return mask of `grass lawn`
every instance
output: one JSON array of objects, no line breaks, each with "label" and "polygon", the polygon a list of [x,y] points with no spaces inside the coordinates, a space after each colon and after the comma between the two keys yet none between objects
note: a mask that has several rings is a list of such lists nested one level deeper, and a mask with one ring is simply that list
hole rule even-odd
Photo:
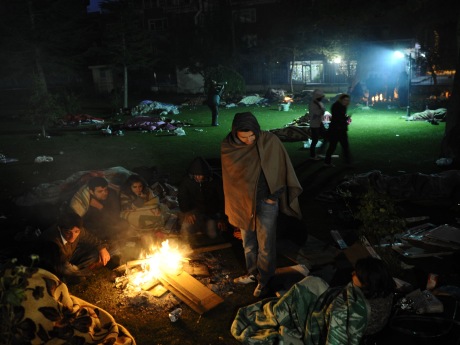
[{"label": "grass lawn", "polygon": [[[257,116],[263,129],[279,128],[305,112],[305,105],[293,105],[290,112],[280,112],[273,108],[252,107],[221,110],[220,127],[209,127],[210,115],[206,106],[193,110],[184,109],[174,118],[190,121],[195,126],[185,128],[187,136],[178,137],[163,133],[142,133],[134,131],[126,131],[123,137],[105,137],[95,131],[53,131],[51,139],[37,140],[35,134],[7,133],[0,135],[0,153],[19,159],[18,163],[0,165],[2,177],[0,184],[2,198],[14,195],[40,183],[62,179],[79,170],[98,169],[114,166],[123,166],[129,169],[140,166],[157,166],[161,173],[170,174],[172,183],[177,183],[183,175],[189,162],[198,154],[208,158],[218,158],[220,141],[229,132],[233,116],[236,112],[251,111]],[[355,160],[356,172],[378,169],[393,175],[399,171],[432,173],[439,170],[434,163],[438,155],[445,124],[434,126],[424,122],[407,122],[402,119],[403,111],[354,110],[349,133],[352,154]],[[323,178],[341,175],[341,161],[336,159],[337,169],[322,169],[322,162],[306,162],[309,153],[302,148],[302,142],[285,143],[293,163],[298,169],[299,178],[305,186],[309,185],[311,174],[317,174],[319,170]],[[54,163],[35,164],[34,158],[40,155],[54,156]],[[15,125],[8,124],[9,129]]]}]

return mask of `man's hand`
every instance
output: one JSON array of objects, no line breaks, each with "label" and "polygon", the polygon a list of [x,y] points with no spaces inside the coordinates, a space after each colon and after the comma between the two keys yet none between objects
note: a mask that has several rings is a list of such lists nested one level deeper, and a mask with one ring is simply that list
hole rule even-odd
[{"label": "man's hand", "polygon": [[221,231],[226,231],[227,229],[227,223],[223,220],[219,220],[217,223],[217,228]]},{"label": "man's hand", "polygon": [[102,248],[99,252],[99,261],[105,266],[110,260],[110,255],[106,248]]},{"label": "man's hand", "polygon": [[239,239],[237,240],[242,240],[242,235],[240,229],[234,229],[233,234],[234,238]]},{"label": "man's hand", "polygon": [[184,220],[187,223],[192,224],[192,225],[196,223],[196,215],[193,213],[188,213],[190,214],[186,214]]},{"label": "man's hand", "polygon": [[90,202],[90,206],[94,207],[100,210],[103,209],[103,205],[97,200],[93,198],[91,198]]},{"label": "man's hand", "polygon": [[268,198],[264,200],[267,204],[273,205],[277,203],[278,202],[271,199]]}]

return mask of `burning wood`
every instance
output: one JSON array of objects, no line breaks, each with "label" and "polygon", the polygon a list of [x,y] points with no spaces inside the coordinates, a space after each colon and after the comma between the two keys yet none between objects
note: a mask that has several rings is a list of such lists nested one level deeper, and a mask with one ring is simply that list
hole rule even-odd
[{"label": "burning wood", "polygon": [[[207,287],[184,270],[199,276],[209,276],[209,272],[207,266],[199,263],[189,264],[189,259],[186,258],[177,246],[170,246],[168,239],[162,243],[160,247],[150,249],[149,253],[144,254],[144,258],[130,261],[116,270],[119,271],[122,267],[126,271],[124,276],[117,278],[116,287],[141,294],[145,291],[151,296],[159,298],[165,294],[166,289],[168,290],[198,313],[202,314],[223,302],[223,299],[216,294]],[[210,248],[203,248],[197,252],[227,248],[230,244],[217,245]]]}]

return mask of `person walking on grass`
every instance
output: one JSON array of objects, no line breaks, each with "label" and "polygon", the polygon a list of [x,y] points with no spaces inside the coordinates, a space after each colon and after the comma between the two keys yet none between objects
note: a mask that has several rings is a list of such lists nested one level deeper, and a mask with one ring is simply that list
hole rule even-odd
[{"label": "person walking on grass", "polygon": [[331,162],[331,158],[336,148],[338,143],[340,143],[345,162],[347,165],[351,165],[351,157],[349,148],[348,133],[349,118],[347,114],[347,108],[350,103],[350,96],[346,94],[342,94],[335,103],[331,106],[331,120],[328,131],[329,146],[326,153],[325,162],[325,167],[335,167]]},{"label": "person walking on grass", "polygon": [[313,92],[313,97],[310,103],[309,108],[310,130],[311,134],[310,157],[311,160],[321,160],[316,154],[316,146],[318,142],[320,137],[324,138],[326,131],[323,123],[323,119],[325,112],[325,108],[322,102],[325,96],[323,91],[318,89]]},{"label": "person walking on grass", "polygon": [[233,280],[238,284],[259,283],[253,293],[255,297],[265,296],[268,292],[268,283],[275,273],[276,263],[276,224],[279,210],[288,215],[301,219],[301,213],[298,198],[302,191],[289,157],[283,145],[277,137],[270,132],[262,131],[256,118],[251,112],[237,113],[233,120],[231,131],[223,141],[221,145],[222,172],[225,201],[225,212],[231,225],[241,230],[247,270],[247,274]]}]

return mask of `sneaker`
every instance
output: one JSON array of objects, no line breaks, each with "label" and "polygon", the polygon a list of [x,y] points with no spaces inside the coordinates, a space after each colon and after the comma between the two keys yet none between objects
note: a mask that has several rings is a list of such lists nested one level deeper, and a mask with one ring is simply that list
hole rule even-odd
[{"label": "sneaker", "polygon": [[256,287],[253,293],[253,296],[259,298],[259,297],[263,297],[267,296],[268,292],[267,288],[263,286],[259,283]]},{"label": "sneaker", "polygon": [[321,158],[317,156],[313,156],[315,157],[310,157],[310,160],[318,161],[322,159]]},{"label": "sneaker", "polygon": [[330,163],[324,163],[325,168],[326,167],[330,167],[333,168],[336,166],[334,164]]},{"label": "sneaker", "polygon": [[247,274],[234,279],[234,283],[236,284],[240,284],[244,285],[256,282],[256,279],[254,275],[252,274]]}]

